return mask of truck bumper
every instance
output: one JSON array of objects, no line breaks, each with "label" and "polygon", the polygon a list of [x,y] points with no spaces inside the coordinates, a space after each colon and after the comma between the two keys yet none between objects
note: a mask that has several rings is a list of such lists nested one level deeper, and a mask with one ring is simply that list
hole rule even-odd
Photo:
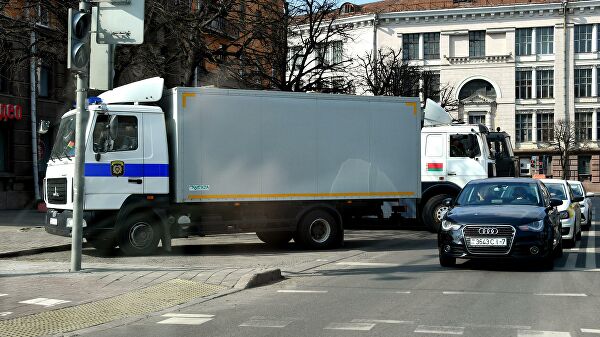
[{"label": "truck bumper", "polygon": [[[114,227],[114,215],[105,212],[91,211],[84,211],[83,214],[84,224],[83,233],[83,237],[94,236],[103,231],[110,230]],[[50,209],[46,212],[45,225],[45,229],[48,233],[61,236],[70,237],[71,235],[72,228],[67,226],[68,220],[73,218],[73,214],[72,210],[66,210]]]}]

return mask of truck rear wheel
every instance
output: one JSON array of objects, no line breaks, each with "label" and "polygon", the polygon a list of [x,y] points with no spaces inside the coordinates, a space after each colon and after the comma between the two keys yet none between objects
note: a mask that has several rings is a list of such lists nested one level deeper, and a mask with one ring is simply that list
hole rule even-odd
[{"label": "truck rear wheel", "polygon": [[119,249],[126,255],[132,256],[139,255],[148,255],[155,252],[161,237],[160,227],[157,220],[153,217],[145,214],[134,214],[126,219],[120,233],[119,240]]},{"label": "truck rear wheel", "polygon": [[443,205],[443,200],[453,196],[446,194],[442,194],[431,197],[425,204],[422,211],[422,215],[421,215],[423,223],[427,228],[430,232],[436,233],[439,231],[444,214],[448,211],[448,207]]},{"label": "truck rear wheel", "polygon": [[257,237],[262,241],[267,244],[274,246],[282,246],[288,243],[292,239],[294,232],[256,232]]},{"label": "truck rear wheel", "polygon": [[300,244],[306,247],[316,249],[323,249],[332,248],[341,244],[343,240],[343,231],[340,224],[338,222],[332,215],[325,211],[321,210],[314,210],[305,215],[299,223],[296,234],[294,238],[298,240]]}]

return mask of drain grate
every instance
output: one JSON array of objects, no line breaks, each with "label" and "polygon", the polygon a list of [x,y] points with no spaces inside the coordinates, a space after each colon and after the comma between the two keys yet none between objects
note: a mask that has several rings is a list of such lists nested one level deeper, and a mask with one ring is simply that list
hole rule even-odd
[{"label": "drain grate", "polygon": [[110,298],[71,307],[54,310],[8,320],[0,321],[1,336],[12,337],[38,336],[58,334],[82,329],[125,318],[152,313],[158,311],[187,302],[196,298],[212,295],[228,288],[225,287],[185,280],[174,279],[136,291]]}]

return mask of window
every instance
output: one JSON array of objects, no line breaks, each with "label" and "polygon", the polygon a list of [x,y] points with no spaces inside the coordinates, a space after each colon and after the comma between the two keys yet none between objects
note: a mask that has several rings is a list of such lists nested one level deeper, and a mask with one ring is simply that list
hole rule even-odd
[{"label": "window", "polygon": [[537,113],[537,140],[540,142],[548,142],[554,139],[554,113]]},{"label": "window", "polygon": [[516,117],[515,127],[516,131],[516,142],[520,143],[523,142],[532,142],[532,114],[518,114],[514,117]]},{"label": "window", "polygon": [[591,97],[592,93],[591,91],[592,87],[592,68],[580,68],[574,70],[575,84],[575,97]]},{"label": "window", "polygon": [[427,71],[423,73],[423,92],[424,98],[428,98],[438,102],[440,101],[440,73],[436,72],[431,72]]},{"label": "window", "polygon": [[419,59],[419,34],[402,34],[403,40],[403,58],[407,60],[414,60]]},{"label": "window", "polygon": [[439,135],[427,135],[426,142],[426,150],[425,155],[428,157],[439,157],[443,156],[443,140],[442,135],[437,134]]},{"label": "window", "polygon": [[38,97],[50,97],[51,92],[52,76],[51,68],[45,65],[41,65],[38,70]]},{"label": "window", "polygon": [[327,65],[327,58],[326,60],[327,54],[327,46],[325,43],[321,43],[316,46],[316,62],[320,65]]},{"label": "window", "polygon": [[536,50],[537,54],[554,54],[554,27],[540,27],[536,29],[536,43],[537,47]]},{"label": "window", "polygon": [[485,115],[469,115],[469,124],[480,124],[485,125]]},{"label": "window", "polygon": [[343,45],[342,41],[333,41],[331,45],[331,53],[332,55],[331,60],[332,64],[339,64],[342,62],[343,58],[342,59],[343,53]]},{"label": "window", "polygon": [[532,70],[518,70],[515,77],[516,81],[515,82],[515,94],[516,99],[532,99]]},{"label": "window", "polygon": [[290,71],[293,66],[294,70],[298,70],[302,67],[303,57],[302,53],[303,49],[302,46],[290,46],[288,49],[288,69],[290,69]]},{"label": "window", "polygon": [[49,13],[48,9],[44,6],[40,4],[38,4],[37,11],[37,23],[40,25],[48,27],[49,25]]},{"label": "window", "polygon": [[554,70],[537,70],[537,98],[553,98],[554,90]]},{"label": "window", "polygon": [[592,52],[592,36],[593,24],[587,24],[585,25],[575,25],[575,32],[574,41],[575,53],[588,53]]},{"label": "window", "polygon": [[576,140],[581,141],[592,140],[592,111],[577,111],[575,114],[575,124]]},{"label": "window", "polygon": [[591,156],[587,155],[580,155],[582,156],[578,156],[578,174],[581,175],[590,175],[591,173]]},{"label": "window", "polygon": [[[130,151],[138,149],[138,122],[136,117],[132,116],[99,115],[96,120],[93,135],[93,144],[94,152],[99,153],[107,152]],[[111,135],[110,127],[111,122],[116,131],[116,135]]]},{"label": "window", "polygon": [[515,48],[517,56],[526,55],[532,55],[532,28],[522,28],[520,29],[516,29],[516,36],[515,38],[516,44]]},{"label": "window", "polygon": [[469,31],[469,57],[481,57],[485,56],[485,31]]},{"label": "window", "polygon": [[467,135],[461,135],[458,134],[454,135],[450,135],[450,157],[471,157],[473,158],[478,156],[481,154],[478,141],[476,136],[471,134]]},{"label": "window", "polygon": [[440,33],[425,33],[423,37],[424,37],[424,57],[426,60],[435,59],[440,59],[440,52],[439,48],[440,40]]}]

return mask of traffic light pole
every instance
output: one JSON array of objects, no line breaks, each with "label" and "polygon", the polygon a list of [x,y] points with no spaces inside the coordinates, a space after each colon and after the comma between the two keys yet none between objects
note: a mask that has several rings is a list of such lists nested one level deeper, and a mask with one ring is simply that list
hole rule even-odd
[{"label": "traffic light pole", "polygon": [[[75,146],[75,159],[74,186],[72,230],[71,265],[70,271],[75,272],[81,270],[83,229],[84,180],[85,146],[85,139],[86,123],[88,116],[85,105],[89,82],[88,71],[76,73],[76,82],[77,86],[76,93],[76,126],[75,133],[76,137]],[[79,4],[79,10],[89,12],[91,8],[90,4],[85,0],[81,0]]]}]

